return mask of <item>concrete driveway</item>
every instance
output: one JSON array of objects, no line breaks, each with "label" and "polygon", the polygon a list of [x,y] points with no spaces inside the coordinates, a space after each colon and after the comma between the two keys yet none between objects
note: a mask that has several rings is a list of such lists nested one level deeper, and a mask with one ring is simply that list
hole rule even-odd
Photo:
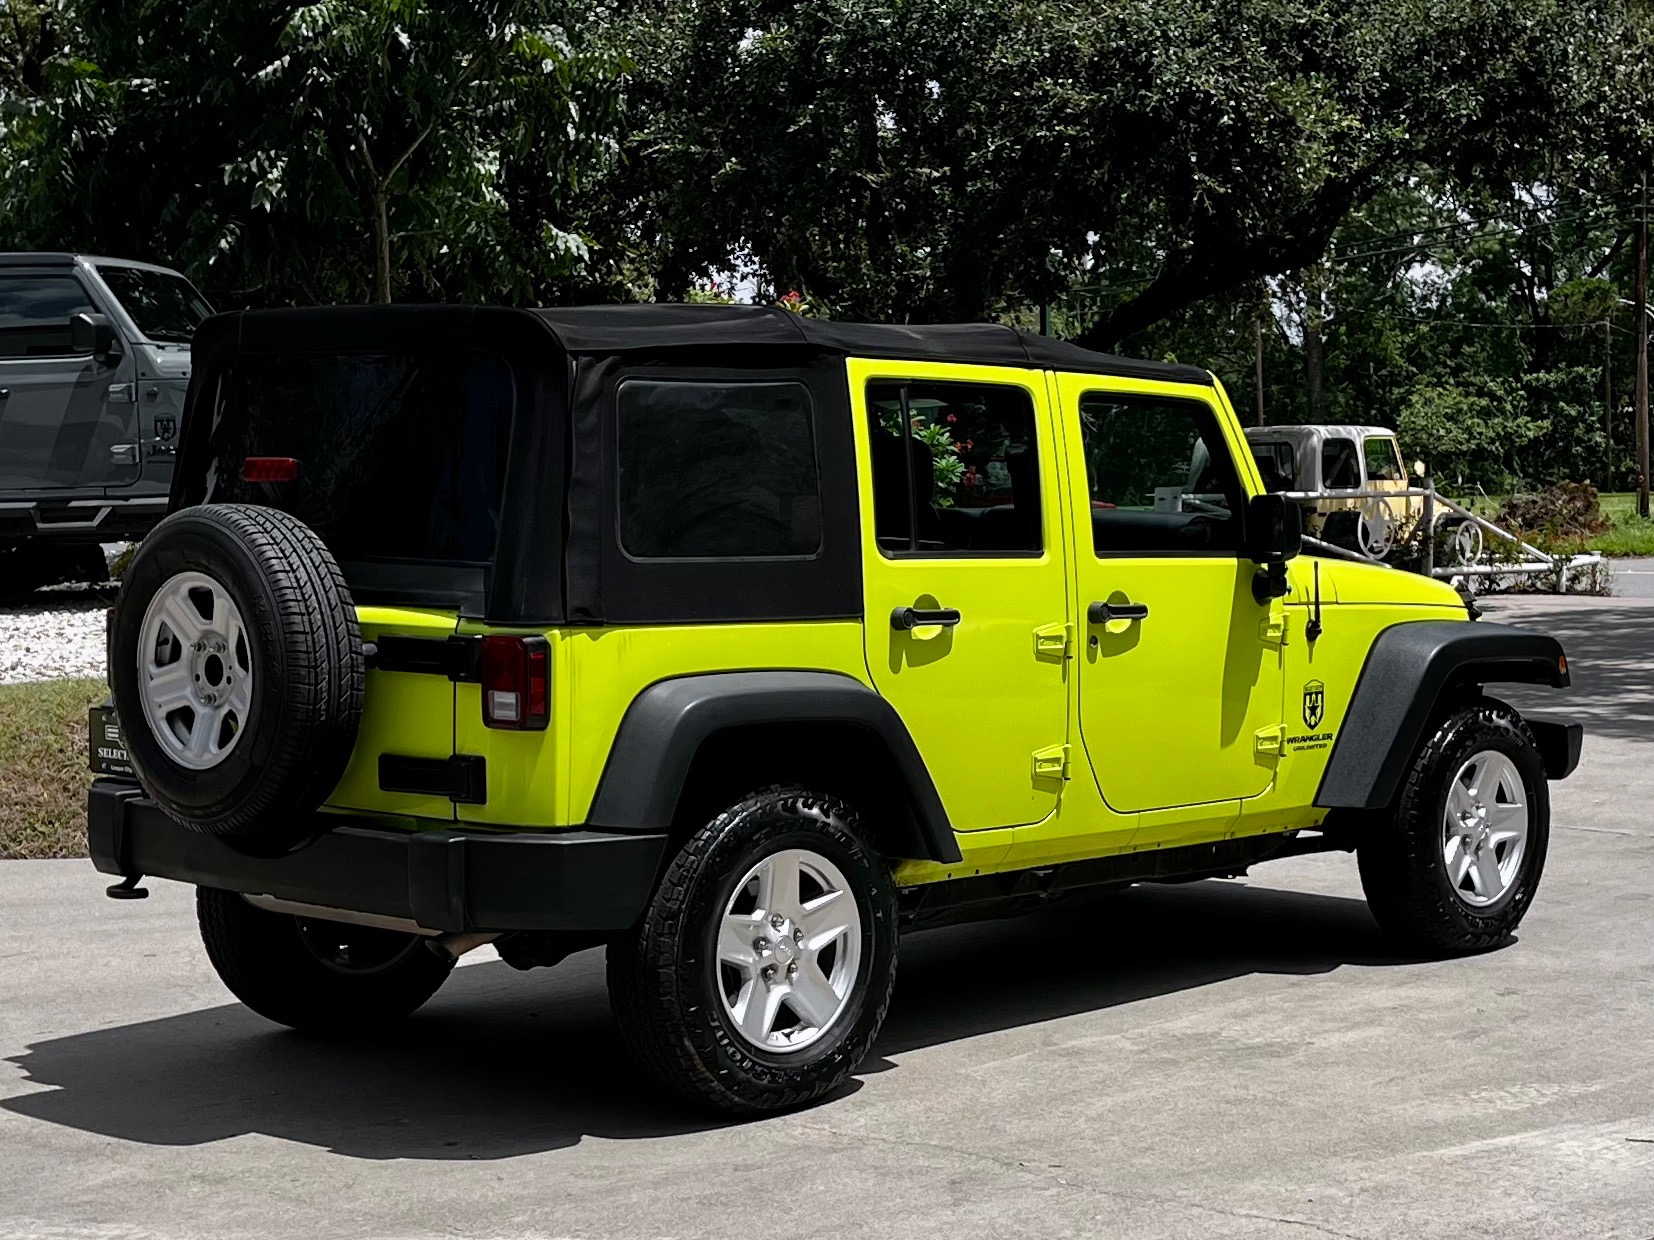
[{"label": "concrete driveway", "polygon": [[1134,890],[1107,906],[919,935],[906,941],[896,1004],[876,1056],[841,1097],[805,1113],[755,1123],[719,1124],[665,1103],[634,1079],[605,1006],[600,959],[588,953],[551,972],[517,974],[496,961],[467,966],[398,1037],[379,1046],[325,1044],[276,1030],[232,1003],[209,971],[195,937],[189,892],[160,882],[146,903],[110,903],[86,863],[0,863],[0,1240],[16,1237],[1002,1237],[1654,1237],[1654,660],[1654,606],[1611,600],[1540,600],[1494,606],[1565,634],[1579,686],[1566,705],[1592,725],[1581,772],[1557,789],[1550,871],[1518,941],[1480,958],[1438,963],[1396,958],[1368,918],[1349,857],[1325,855],[1260,867],[1249,880]]}]

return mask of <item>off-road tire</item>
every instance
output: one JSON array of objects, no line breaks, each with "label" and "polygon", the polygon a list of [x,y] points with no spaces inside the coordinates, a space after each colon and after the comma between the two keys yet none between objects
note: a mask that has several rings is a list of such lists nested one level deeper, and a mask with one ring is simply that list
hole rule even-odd
[{"label": "off-road tire", "polygon": [[[318,535],[297,518],[272,508],[229,504],[192,507],[169,516],[140,544],[123,578],[110,641],[109,678],[134,770],[149,796],[173,819],[188,827],[259,849],[279,850],[300,841],[311,829],[310,814],[335,787],[349,760],[359,727],[364,679],[363,649],[353,600],[337,563]],[[157,591],[176,573],[200,572],[222,585],[244,617],[255,673],[249,718],[233,750],[216,767],[188,770],[169,758],[146,719],[138,691],[138,651],[146,609]]]},{"label": "off-road tire", "polygon": [[[627,1046],[651,1078],[691,1102],[730,1113],[757,1114],[806,1105],[840,1086],[868,1053],[884,1021],[894,980],[897,952],[897,910],[894,885],[885,861],[874,849],[855,809],[835,798],[795,788],[774,788],[751,796],[725,810],[693,834],[674,857],[637,927],[609,945],[607,959],[611,1004]],[[842,1014],[814,1046],[788,1055],[767,1055],[731,1030],[717,989],[715,941],[719,922],[739,879],[764,856],[786,848],[808,848],[837,864],[857,897],[864,944],[857,976]]]},{"label": "off-road tire", "polygon": [[[1374,822],[1357,848],[1360,875],[1371,912],[1384,930],[1407,950],[1430,956],[1465,954],[1490,949],[1505,941],[1521,922],[1538,887],[1548,847],[1549,789],[1534,735],[1514,709],[1493,699],[1475,699],[1449,709],[1415,756],[1388,821]],[[1450,783],[1470,754],[1491,748],[1510,756],[1521,776],[1530,811],[1527,842],[1518,874],[1500,900],[1484,909],[1472,908],[1455,895],[1442,851],[1442,825]]]},{"label": "off-road tire", "polygon": [[433,996],[453,969],[454,961],[435,952],[418,936],[408,934],[404,951],[393,941],[394,932],[342,926],[335,929],[392,956],[382,967],[356,972],[344,971],[325,962],[307,942],[299,918],[253,907],[238,893],[203,887],[197,889],[197,911],[202,940],[209,958],[222,981],[243,1004],[273,1022],[310,1032],[348,1034],[373,1030],[406,1017]]}]

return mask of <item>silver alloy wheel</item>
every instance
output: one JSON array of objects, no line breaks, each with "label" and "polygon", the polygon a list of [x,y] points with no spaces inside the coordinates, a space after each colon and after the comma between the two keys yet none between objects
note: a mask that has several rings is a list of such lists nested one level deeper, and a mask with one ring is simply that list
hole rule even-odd
[{"label": "silver alloy wheel", "polygon": [[254,679],[250,648],[241,614],[223,586],[203,573],[185,572],[170,577],[155,594],[144,614],[138,649],[138,695],[150,728],[169,759],[189,769],[204,770],[217,766],[234,750],[250,716]]},{"label": "silver alloy wheel", "polygon": [[1499,750],[1483,750],[1472,755],[1460,768],[1449,787],[1443,819],[1443,854],[1449,880],[1457,896],[1470,907],[1483,908],[1501,899],[1516,880],[1525,852],[1530,823],[1525,786],[1513,759]]},{"label": "silver alloy wheel", "polygon": [[825,857],[805,849],[785,849],[764,857],[739,881],[727,905],[718,928],[717,965],[719,992],[732,1027],[751,1045],[771,1053],[797,1053],[819,1040],[845,1011],[857,977],[862,947],[861,911],[855,894],[841,871]]}]

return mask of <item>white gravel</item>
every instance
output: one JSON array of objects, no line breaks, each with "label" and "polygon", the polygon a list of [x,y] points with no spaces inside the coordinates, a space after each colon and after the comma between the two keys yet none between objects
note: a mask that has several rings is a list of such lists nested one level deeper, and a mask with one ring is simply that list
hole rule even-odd
[{"label": "white gravel", "polygon": [[[101,677],[105,675],[105,615],[118,589],[113,581],[100,588],[54,587],[36,591],[28,604],[0,607],[0,685],[22,683],[68,677]],[[128,544],[107,544],[103,551],[111,560]]]},{"label": "white gravel", "polygon": [[99,677],[105,674],[105,614],[113,593],[94,594],[78,589],[47,602],[53,591],[39,591],[40,603],[0,610],[0,685],[68,677]]}]

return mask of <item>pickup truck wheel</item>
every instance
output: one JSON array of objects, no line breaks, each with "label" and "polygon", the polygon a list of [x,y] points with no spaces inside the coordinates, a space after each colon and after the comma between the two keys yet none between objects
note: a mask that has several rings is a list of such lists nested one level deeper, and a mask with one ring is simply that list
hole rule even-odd
[{"label": "pickup truck wheel", "polygon": [[348,1033],[378,1027],[405,1017],[429,999],[452,971],[454,961],[428,949],[423,936],[333,922],[313,921],[253,907],[238,893],[203,887],[197,889],[197,911],[202,940],[209,958],[222,981],[243,1004],[271,1021],[311,1032]]},{"label": "pickup truck wheel", "polygon": [[364,676],[363,653],[354,605],[338,565],[314,530],[280,510],[246,505],[204,505],[173,513],[141,543],[124,577],[110,637],[109,680],[134,769],[147,794],[176,822],[257,850],[281,851],[313,829],[310,813],[332,792],[349,759],[359,725]]},{"label": "pickup truck wheel", "polygon": [[886,865],[870,843],[853,808],[833,798],[796,789],[771,789],[734,804],[694,834],[674,859],[637,928],[608,947],[608,977],[612,1004],[626,1043],[648,1072],[664,1086],[693,1101],[733,1113],[755,1114],[807,1104],[839,1086],[864,1058],[883,1024],[896,969],[896,893]]},{"label": "pickup truck wheel", "polygon": [[1547,852],[1549,817],[1548,784],[1533,735],[1516,711],[1502,703],[1486,700],[1459,708],[1442,721],[1415,758],[1398,800],[1393,822],[1375,826],[1358,848],[1359,871],[1370,908],[1383,929],[1410,948],[1432,954],[1456,954],[1488,949],[1505,940],[1520,923],[1537,889]]}]

